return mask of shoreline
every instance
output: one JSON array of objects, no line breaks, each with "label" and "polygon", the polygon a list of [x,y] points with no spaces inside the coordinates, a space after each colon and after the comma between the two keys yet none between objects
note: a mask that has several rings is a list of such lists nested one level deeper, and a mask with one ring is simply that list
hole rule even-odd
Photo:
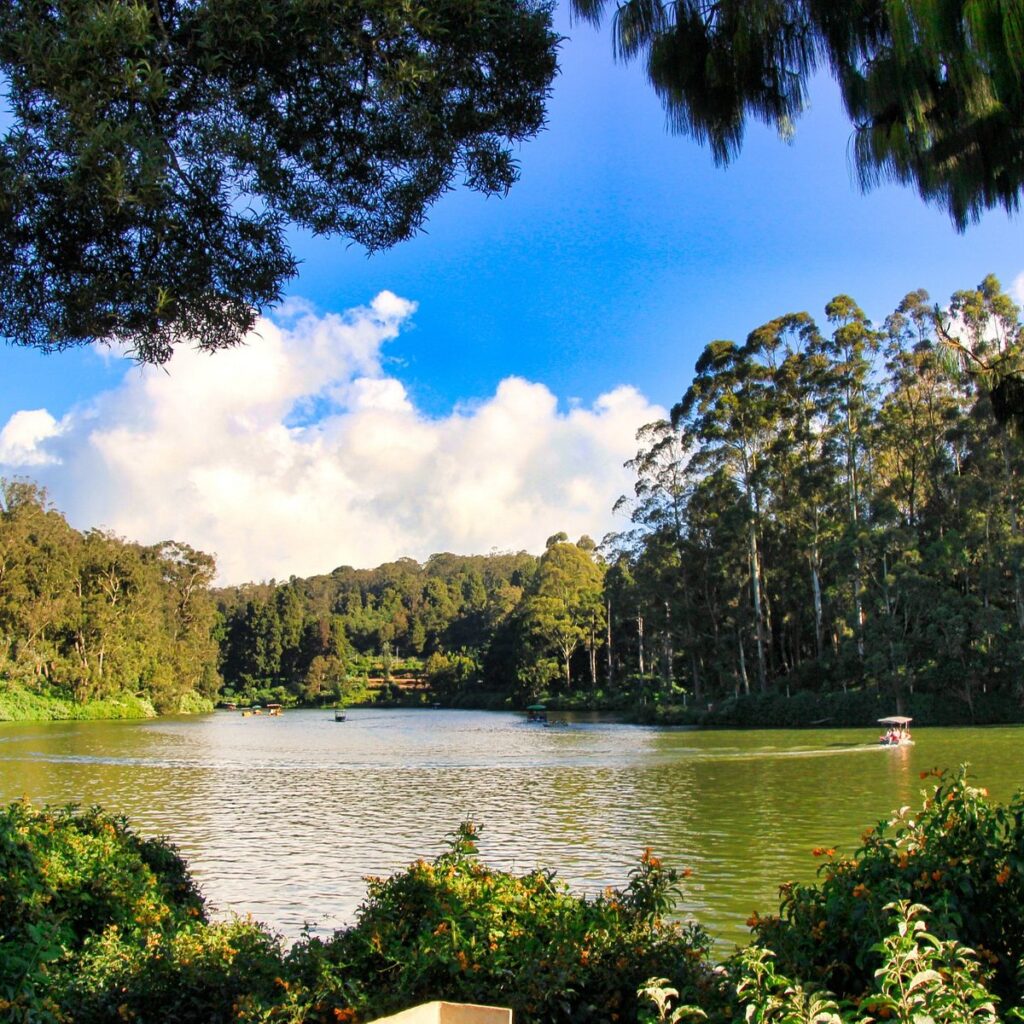
[{"label": "shoreline", "polygon": [[[879,719],[895,712],[896,701],[876,691],[852,690],[845,693],[808,693],[751,695],[701,707],[663,700],[625,705],[620,701],[600,699],[566,700],[557,697],[542,699],[550,713],[605,714],[612,721],[643,726],[739,731],[874,728]],[[180,714],[203,714],[225,709],[223,703],[195,694],[186,695],[175,710],[159,712],[148,699],[129,693],[80,703],[10,685],[0,692],[0,723],[101,720],[142,720]],[[914,728],[1024,724],[1024,708],[1002,695],[978,694],[969,707],[964,701],[943,701],[933,694],[912,694],[903,698],[899,711],[914,720]],[[519,712],[523,709],[485,700],[465,703],[357,702],[347,707],[380,710],[470,710]],[[334,706],[299,703],[284,709],[331,711]]]},{"label": "shoreline", "polygon": [[[158,718],[161,714],[149,699],[128,693],[117,694],[104,698],[81,702],[36,692],[9,683],[0,692],[0,723],[30,723],[34,722],[144,720]],[[197,694],[183,696],[178,709],[171,714],[198,714],[214,711],[214,702]]]}]

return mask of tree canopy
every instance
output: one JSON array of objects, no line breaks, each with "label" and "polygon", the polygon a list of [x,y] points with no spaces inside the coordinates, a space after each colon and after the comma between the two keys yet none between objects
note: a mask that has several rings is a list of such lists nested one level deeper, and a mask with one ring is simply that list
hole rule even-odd
[{"label": "tree canopy", "polygon": [[558,47],[547,0],[435,0],[422,6],[401,0],[129,0],[100,4],[85,0],[13,0],[0,8],[0,73],[10,118],[0,144],[0,335],[15,343],[52,351],[105,338],[123,343],[139,361],[164,363],[180,341],[211,350],[237,343],[297,269],[284,232],[293,223],[323,235],[342,234],[374,252],[408,238],[422,226],[428,208],[462,175],[468,187],[490,194],[506,192],[518,176],[510,147],[541,130]]},{"label": "tree canopy", "polygon": [[[887,178],[916,186],[923,198],[946,207],[960,230],[990,207],[1018,210],[1024,177],[1024,14],[1021,4],[987,0],[729,0],[709,3],[704,0],[617,0],[614,18],[614,50],[623,59],[644,58],[650,81],[666,107],[670,129],[710,145],[716,162],[725,163],[739,153],[748,119],[752,116],[787,133],[805,107],[810,79],[819,68],[827,68],[838,83],[855,132],[853,152],[863,188]],[[571,0],[575,14],[598,24],[610,0]]]}]

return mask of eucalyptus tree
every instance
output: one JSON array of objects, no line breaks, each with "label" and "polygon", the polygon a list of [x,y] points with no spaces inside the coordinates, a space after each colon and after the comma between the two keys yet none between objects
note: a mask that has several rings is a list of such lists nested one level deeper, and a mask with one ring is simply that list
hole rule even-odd
[{"label": "eucalyptus tree", "polygon": [[[990,207],[1018,210],[1024,181],[1024,36],[1019,3],[998,0],[757,0],[615,0],[614,52],[625,60],[643,58],[650,81],[665,106],[670,129],[709,144],[716,162],[725,164],[739,153],[749,117],[775,126],[786,136],[807,105],[811,79],[820,68],[827,68],[838,83],[854,130],[853,154],[862,188],[886,178],[915,186],[923,197],[945,207],[960,230]],[[612,0],[571,0],[575,13],[597,24]]]},{"label": "eucalyptus tree", "polygon": [[997,278],[989,274],[976,288],[955,292],[946,311],[936,310],[936,329],[942,344],[957,368],[976,385],[982,400],[989,402],[999,426],[993,433],[1001,468],[1001,486],[996,498],[1009,530],[1009,548],[1017,622],[1020,630],[1024,631],[1024,533],[1021,522],[1021,505],[1024,489],[1021,482],[1020,435],[1024,419],[1024,384],[1020,376],[1024,368],[1024,322],[1020,309],[1002,289]]},{"label": "eucalyptus tree", "polygon": [[[746,346],[766,363],[771,375],[771,400],[774,406],[774,431],[764,462],[767,487],[772,495],[772,522],[777,542],[786,548],[775,561],[783,572],[801,561],[807,564],[814,619],[814,651],[819,662],[824,655],[823,572],[825,553],[833,534],[834,478],[825,455],[826,432],[821,411],[821,395],[828,367],[818,327],[808,312],[797,312],[775,318],[751,332]],[[792,601],[792,596],[806,593],[806,580],[779,588],[783,600],[790,596],[787,622],[799,624],[803,600]],[[790,637],[790,654],[783,656],[792,664],[800,660],[800,638]]]},{"label": "eucalyptus tree", "polygon": [[[671,642],[672,626],[671,604],[667,592],[679,592],[683,606],[679,617],[684,635],[691,629],[692,619],[688,607],[688,590],[680,587],[686,526],[686,500],[695,480],[689,466],[689,454],[682,434],[670,421],[658,420],[642,426],[635,435],[640,447],[635,457],[624,464],[636,474],[633,497],[622,496],[616,503],[615,511],[627,510],[639,533],[631,541],[648,555],[655,544],[666,550],[666,557],[673,559],[677,568],[670,584],[668,577],[654,587],[639,585],[633,587],[636,610],[635,618],[639,672],[643,676],[645,669],[644,624],[660,621],[663,653],[662,663],[665,679],[671,676],[672,657],[666,653]],[[654,588],[664,594],[657,610],[641,596]],[[638,569],[634,584],[640,584],[648,574]],[[695,672],[695,688],[700,689],[699,672]],[[685,635],[684,643],[691,647],[692,636]],[[654,559],[660,568],[665,559]]]},{"label": "eucalyptus tree", "polygon": [[684,439],[696,445],[690,466],[697,472],[712,472],[720,467],[737,482],[746,510],[746,532],[759,690],[766,690],[768,682],[768,664],[761,562],[759,547],[761,463],[776,426],[770,397],[771,381],[768,369],[755,358],[752,346],[739,347],[730,341],[716,341],[709,344],[697,361],[694,379],[682,399],[672,410],[672,425],[682,429]]},{"label": "eucalyptus tree", "polygon": [[826,449],[840,468],[845,496],[846,531],[844,544],[849,562],[852,613],[858,656],[863,658],[865,613],[863,599],[862,531],[870,495],[871,460],[870,441],[878,386],[873,375],[875,357],[881,345],[881,337],[858,305],[847,295],[838,295],[826,305],[826,315],[833,327],[831,335],[821,337],[820,350],[827,360],[820,397],[820,410],[826,422],[827,436]]},{"label": "eucalyptus tree", "polygon": [[182,341],[210,351],[239,342],[259,311],[276,302],[296,266],[286,237],[291,224],[321,235],[341,234],[373,252],[409,238],[422,227],[428,208],[459,179],[485,194],[505,194],[518,176],[513,150],[543,127],[558,45],[547,0],[438,0],[418,5],[399,0],[123,0],[119,2],[12,0],[0,7],[0,75],[10,121],[0,140],[0,337],[51,352],[98,339],[122,341],[140,361],[163,363]]},{"label": "eucalyptus tree", "polygon": [[735,478],[723,467],[699,477],[688,496],[685,539],[681,554],[682,584],[690,605],[691,670],[694,674],[694,689],[717,694],[750,692],[750,674],[747,667],[745,636],[750,632],[751,618],[749,536],[749,517],[743,495]]},{"label": "eucalyptus tree", "polygon": [[920,290],[907,295],[885,323],[885,394],[878,410],[876,463],[879,473],[876,500],[889,501],[904,526],[915,528],[922,524],[928,505],[943,500],[941,493],[955,468],[947,434],[963,411],[963,400],[955,382],[942,367],[934,331],[935,315],[926,292]]},{"label": "eucalyptus tree", "polygon": [[1019,309],[994,275],[987,275],[976,288],[955,292],[946,310],[935,309],[935,326],[941,343],[954,366],[977,383],[980,389],[988,394],[997,421],[1008,426],[1012,432],[1020,433],[1024,428],[1024,322]]}]

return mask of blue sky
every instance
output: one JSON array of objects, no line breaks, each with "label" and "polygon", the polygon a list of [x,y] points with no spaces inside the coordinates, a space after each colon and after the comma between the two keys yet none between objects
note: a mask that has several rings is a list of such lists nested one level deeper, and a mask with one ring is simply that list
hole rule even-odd
[{"label": "blue sky", "polygon": [[[443,449],[444,427],[473,420],[495,406],[502,381],[519,378],[543,407],[546,427],[573,435],[559,466],[531,465],[528,475],[541,490],[547,473],[576,473],[577,493],[594,492],[559,524],[559,502],[522,509],[522,524],[509,532],[495,515],[493,545],[539,547],[550,531],[583,524],[602,502],[608,507],[629,480],[619,474],[588,481],[578,464],[582,458],[622,460],[633,448],[630,436],[612,443],[603,397],[630,389],[624,420],[672,405],[685,390],[701,347],[713,338],[741,338],[762,322],[787,311],[806,309],[817,315],[834,293],[850,293],[872,317],[880,321],[909,290],[924,286],[938,302],[994,271],[1008,288],[1024,273],[1021,220],[995,211],[960,236],[942,210],[925,205],[911,189],[885,185],[863,196],[856,185],[850,154],[851,132],[831,81],[821,78],[790,145],[762,126],[751,126],[741,155],[728,169],[715,168],[708,150],[664,131],[664,115],[640,68],[614,64],[608,31],[571,23],[560,8],[557,27],[566,36],[545,133],[520,148],[521,180],[504,200],[456,190],[433,208],[425,235],[371,258],[342,240],[293,236],[302,269],[287,291],[318,318],[360,308],[379,331],[374,357],[344,372],[376,381],[375,403],[386,390]],[[0,351],[0,429],[16,414],[46,409],[46,428],[33,434],[34,456],[9,445],[0,473],[37,475],[79,527],[98,523],[145,541],[150,519],[184,538],[231,547],[232,528],[194,482],[171,519],[145,480],[106,472],[88,480],[82,448],[91,432],[153,440],[154,422],[128,421],[123,408],[154,389],[167,397],[190,372],[174,357],[163,380],[87,350],[46,357],[4,346]],[[372,493],[374,480],[347,467],[344,478],[372,504],[381,542],[307,551],[292,560],[298,573],[388,553],[425,555],[422,544],[489,548],[480,529],[443,531]],[[277,425],[301,431],[354,400],[317,389],[315,365],[278,403],[288,408]],[[274,558],[227,555],[233,575],[282,575],[293,550],[283,543]],[[369,306],[382,290],[415,304],[382,317]],[[405,481],[416,488],[431,476],[430,460],[421,452],[420,474]],[[573,409],[594,415],[595,427],[569,426]],[[341,518],[331,528],[339,533],[370,529]],[[238,385],[224,366],[218,384],[229,393]],[[438,496],[435,515],[458,519]],[[598,534],[609,525],[604,514],[586,531]],[[511,506],[521,494],[510,483],[503,500]],[[168,487],[153,465],[150,487]],[[287,489],[295,480],[285,473],[276,483]],[[447,487],[462,486],[451,469]]]}]

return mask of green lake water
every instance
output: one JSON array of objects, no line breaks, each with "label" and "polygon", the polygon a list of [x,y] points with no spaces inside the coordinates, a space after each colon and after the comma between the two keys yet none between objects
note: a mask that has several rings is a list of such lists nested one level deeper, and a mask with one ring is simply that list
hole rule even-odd
[{"label": "green lake water", "polygon": [[590,891],[625,883],[631,866],[646,845],[675,867],[692,869],[681,912],[704,922],[722,946],[744,940],[749,913],[775,910],[780,881],[812,879],[817,863],[810,850],[819,845],[853,851],[863,829],[903,804],[919,805],[923,770],[969,762],[975,779],[1002,800],[1024,785],[1023,728],[1009,727],[918,730],[913,748],[880,749],[871,730],[707,732],[639,727],[578,718],[567,728],[542,728],[517,715],[467,711],[355,711],[341,724],[327,711],[291,711],[276,719],[227,713],[141,722],[0,724],[0,800],[92,804],[126,815],[139,832],[169,836],[183,851],[209,900],[219,912],[250,913],[293,939],[307,922],[322,931],[350,921],[365,892],[364,876],[387,874],[414,859],[439,853],[446,835],[467,817],[484,824],[481,854],[496,866],[520,869],[552,867],[572,886]]}]

